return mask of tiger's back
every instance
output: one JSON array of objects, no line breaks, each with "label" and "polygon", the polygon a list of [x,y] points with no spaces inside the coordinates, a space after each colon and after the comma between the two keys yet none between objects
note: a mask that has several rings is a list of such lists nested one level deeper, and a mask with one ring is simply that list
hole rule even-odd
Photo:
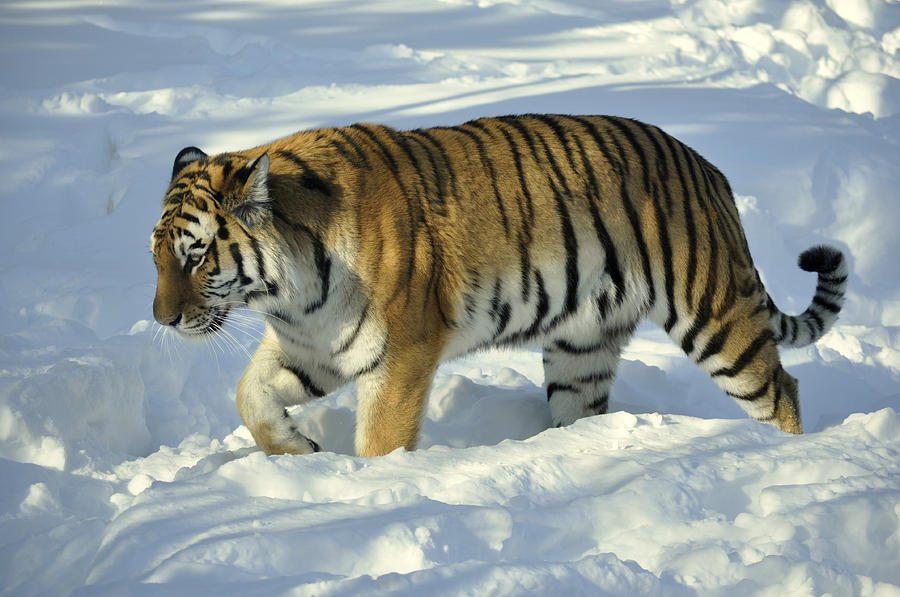
[{"label": "tiger's back", "polygon": [[[249,168],[246,184],[262,188],[251,210],[221,199],[208,204],[275,265],[262,293],[250,290],[242,300],[269,314],[269,328],[239,388],[239,409],[258,442],[267,451],[307,451],[291,423],[272,414],[282,406],[322,394],[353,378],[359,382],[357,447],[361,454],[383,453],[401,445],[413,448],[432,373],[438,362],[479,348],[537,342],[543,345],[548,400],[555,424],[567,424],[582,416],[604,412],[622,348],[643,316],[653,319],[752,416],[796,433],[801,429],[795,381],[780,366],[775,342],[799,345],[816,340],[836,318],[846,282],[846,262],[837,250],[822,247],[805,253],[804,269],[820,272],[816,299],[800,317],[783,316],[767,295],[752,262],[729,185],[720,172],[692,150],[653,126],[622,118],[532,115],[477,120],[453,127],[402,131],[366,124],[304,132],[234,156],[233,171]],[[202,157],[183,164],[181,177],[213,164],[216,158]]]}]

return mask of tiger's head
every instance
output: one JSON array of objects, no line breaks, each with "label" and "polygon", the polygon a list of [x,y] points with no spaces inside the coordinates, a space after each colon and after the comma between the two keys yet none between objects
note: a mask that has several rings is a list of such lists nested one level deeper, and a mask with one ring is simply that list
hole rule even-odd
[{"label": "tiger's head", "polygon": [[272,219],[268,188],[269,158],[265,153],[254,158],[243,154],[223,154],[211,157],[195,147],[188,147],[179,152],[173,166],[172,179],[163,201],[163,214],[151,234],[150,245],[158,275],[158,281],[153,306],[154,317],[162,326],[170,326],[183,335],[196,337],[218,331],[231,308],[245,305],[252,293],[267,292],[265,251],[258,237]]}]

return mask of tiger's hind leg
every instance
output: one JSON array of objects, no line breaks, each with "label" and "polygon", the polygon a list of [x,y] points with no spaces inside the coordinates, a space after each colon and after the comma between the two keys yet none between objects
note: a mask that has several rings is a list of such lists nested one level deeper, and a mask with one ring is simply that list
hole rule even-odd
[{"label": "tiger's hind leg", "polygon": [[674,329],[669,333],[696,363],[711,376],[718,386],[736,401],[738,405],[754,419],[772,424],[784,432],[800,434],[802,430],[797,381],[782,368],[767,310],[762,297],[742,297],[723,314],[714,317],[709,310],[702,310],[679,339]]},{"label": "tiger's hind leg", "polygon": [[553,423],[558,427],[570,424],[582,417],[607,413],[610,390],[615,377],[622,350],[629,340],[636,326],[636,321],[620,325],[591,323],[579,325],[573,322],[546,339],[543,348],[543,358],[546,390]]}]

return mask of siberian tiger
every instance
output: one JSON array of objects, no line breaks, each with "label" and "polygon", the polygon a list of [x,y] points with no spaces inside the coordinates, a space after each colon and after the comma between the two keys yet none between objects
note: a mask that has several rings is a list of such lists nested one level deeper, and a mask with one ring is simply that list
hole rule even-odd
[{"label": "siberian tiger", "polygon": [[842,304],[849,269],[841,251],[822,245],[802,253],[798,266],[819,275],[813,303],[799,317],[782,314],[767,293],[754,266],[728,181],[717,169],[690,148],[655,127],[631,119],[603,116],[528,115],[479,119],[456,126],[405,131],[369,124],[304,131],[253,149],[211,156],[192,146],[178,153],[151,246],[159,278],[153,307],[155,319],[185,336],[200,337],[218,331],[232,308],[246,306],[266,314],[266,331],[237,388],[237,409],[259,447],[268,454],[317,452],[318,444],[300,433],[284,407],[321,397],[353,379],[358,383],[356,450],[362,456],[382,455],[400,447],[414,450],[432,377],[439,362],[479,349],[541,342],[547,397],[554,425],[566,425],[584,416],[605,413],[621,350],[643,316],[654,321],[752,417],[792,433],[802,433],[796,380],[782,369],[776,345],[801,346],[818,340],[835,321]]}]

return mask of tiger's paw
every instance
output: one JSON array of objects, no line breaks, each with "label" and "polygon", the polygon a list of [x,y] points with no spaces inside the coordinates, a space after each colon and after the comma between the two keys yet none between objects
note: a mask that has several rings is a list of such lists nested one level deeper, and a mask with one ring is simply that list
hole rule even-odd
[{"label": "tiger's paw", "polygon": [[270,425],[264,424],[250,430],[258,447],[268,455],[289,454],[303,455],[321,451],[320,445],[313,440],[301,434],[293,423],[277,431]]},{"label": "tiger's paw", "polygon": [[267,455],[294,454],[300,455],[313,453],[322,451],[320,445],[316,442],[296,432],[296,435],[285,441],[277,442],[270,442],[263,444],[257,442],[259,446]]}]

